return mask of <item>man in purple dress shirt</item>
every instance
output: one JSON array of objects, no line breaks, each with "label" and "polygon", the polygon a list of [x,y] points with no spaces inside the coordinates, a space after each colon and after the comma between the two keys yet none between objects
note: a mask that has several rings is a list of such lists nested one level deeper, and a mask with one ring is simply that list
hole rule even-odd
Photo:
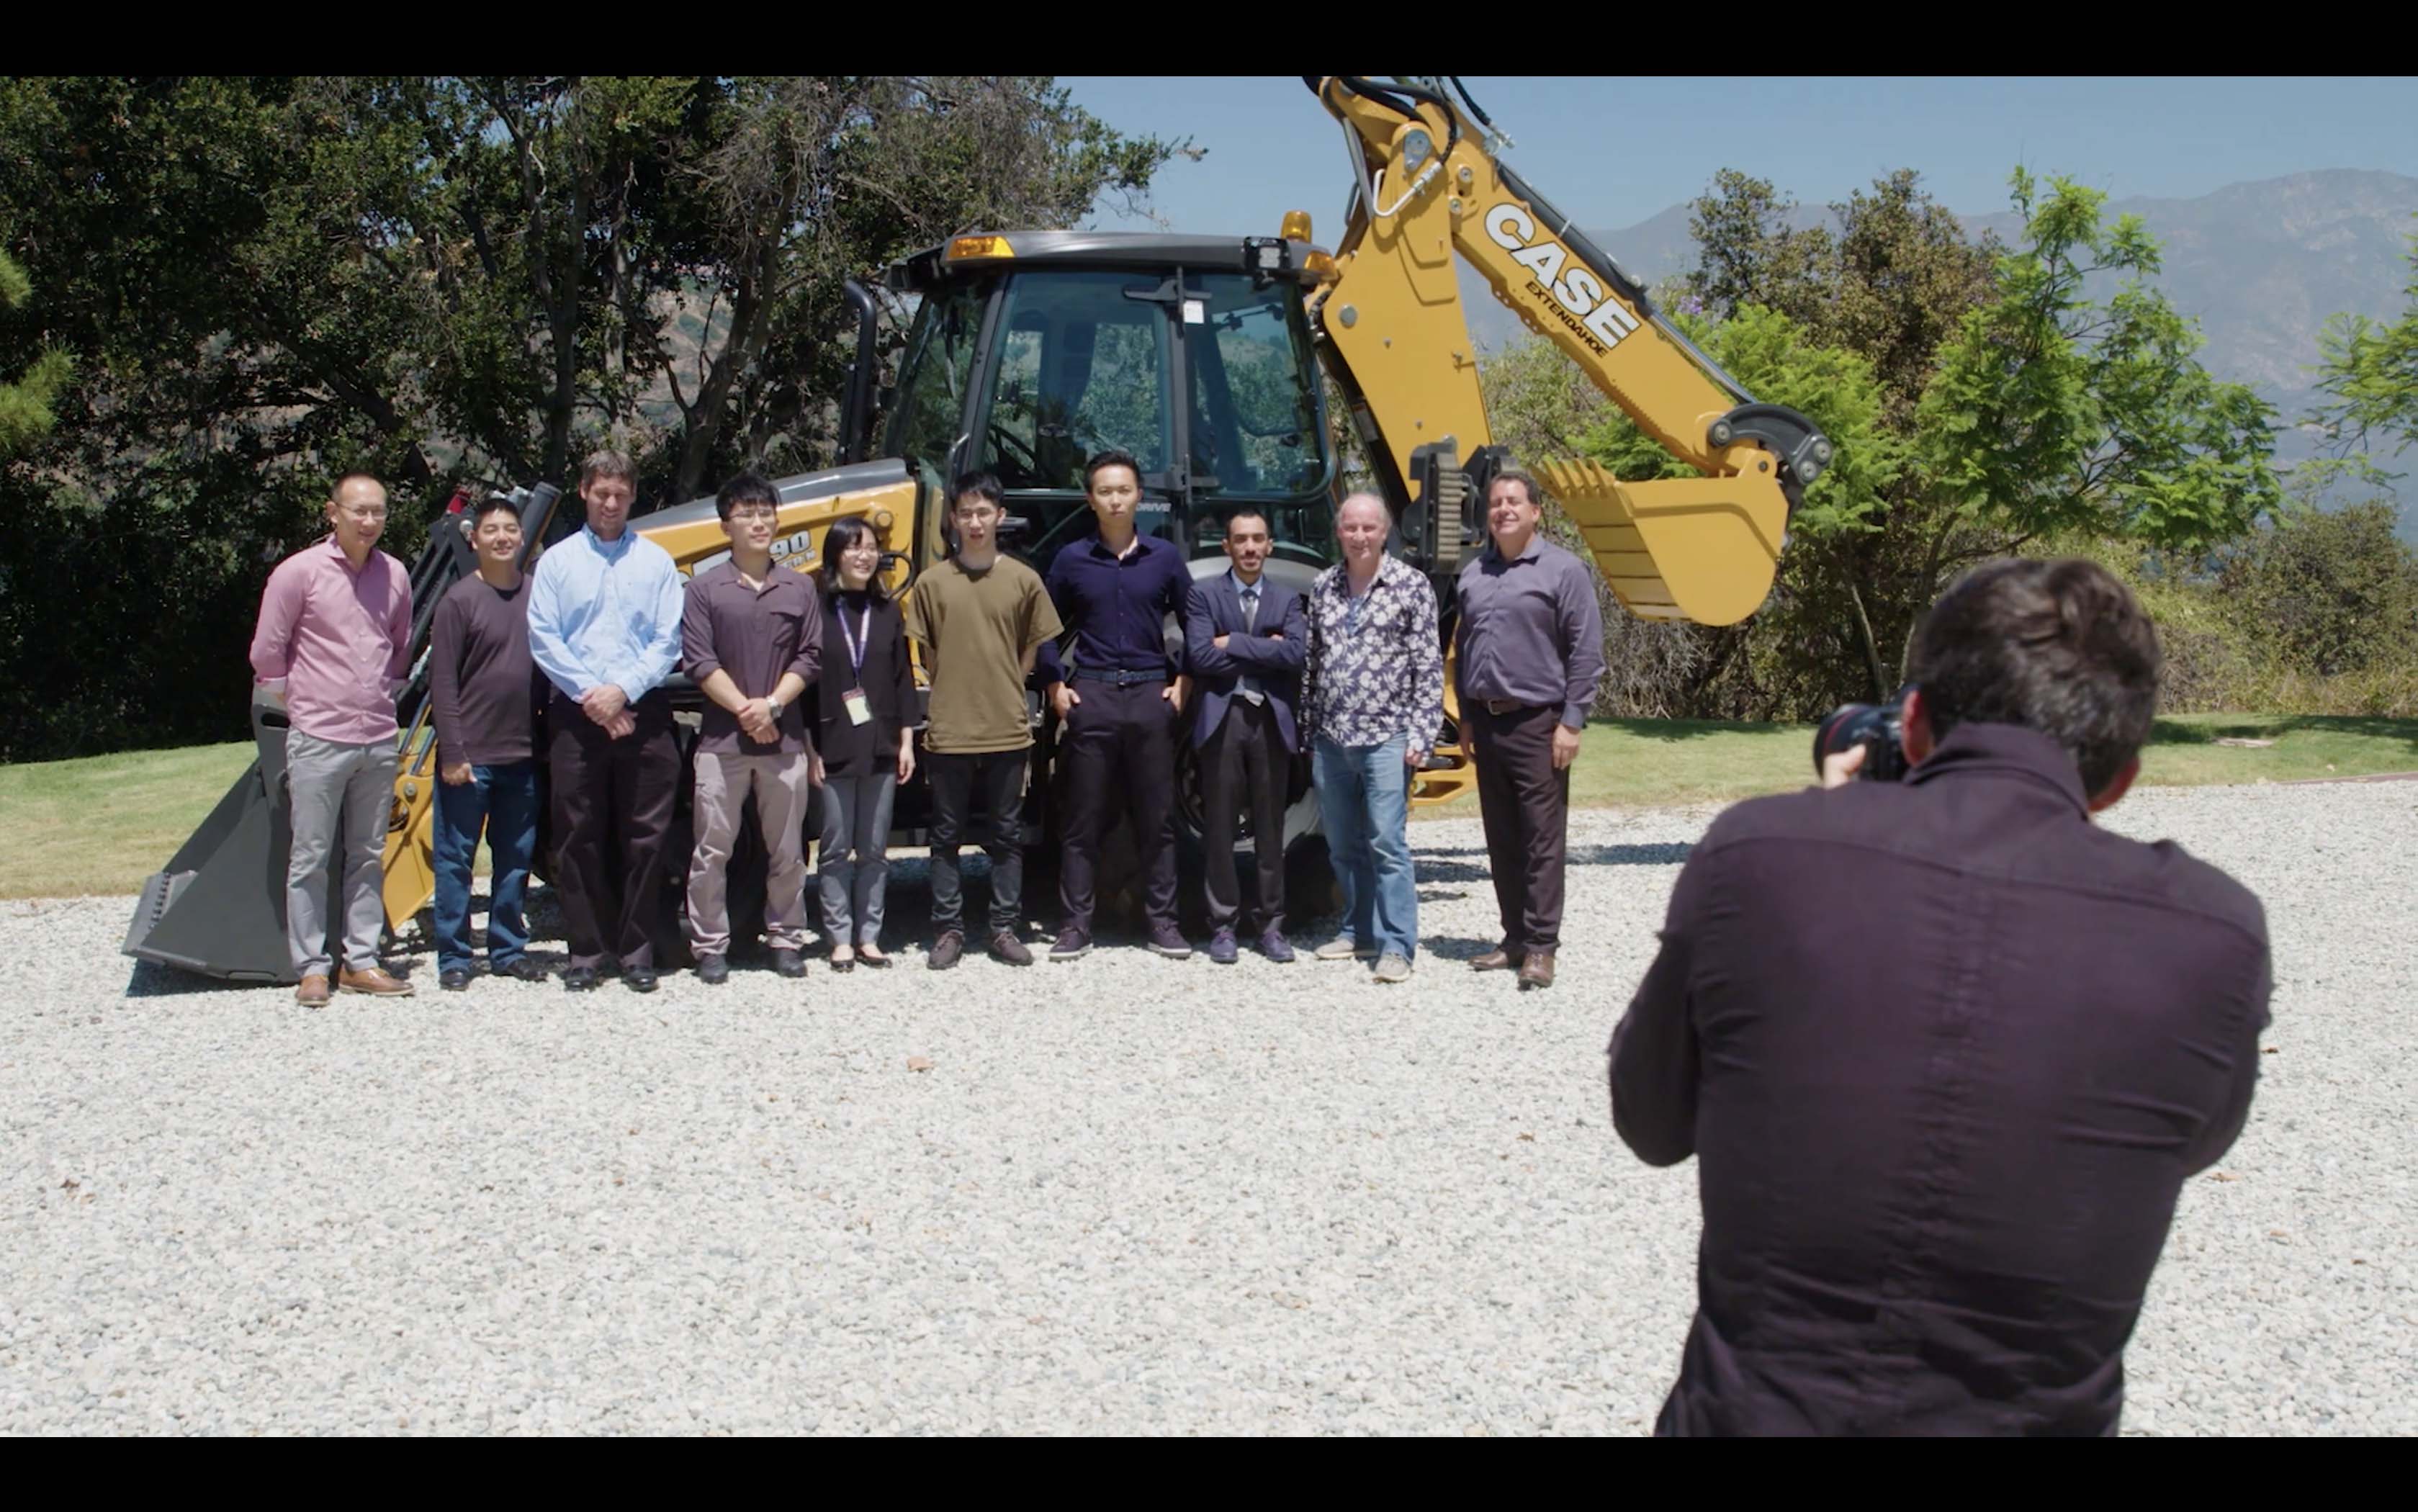
[{"label": "man in purple dress shirt", "polygon": [[[332,534],[283,560],[268,580],[250,658],[259,685],[283,697],[289,719],[285,767],[292,812],[286,901],[289,950],[299,979],[296,1000],[314,1008],[329,1001],[331,973],[341,990],[385,996],[409,995],[412,986],[383,970],[377,953],[384,925],[382,859],[396,769],[394,699],[407,670],[413,611],[408,573],[398,558],[375,549],[387,519],[387,496],[379,481],[363,471],[341,476],[326,508]],[[332,972],[327,904],[329,863],[341,846],[344,966]]]},{"label": "man in purple dress shirt", "polygon": [[1712,824],[1677,878],[1658,956],[1613,1040],[1610,1069],[1615,1126],[1640,1157],[1659,1167],[1697,1156],[1703,1214],[1698,1308],[1660,1434],[2114,1434],[2120,1419],[2123,1356],[2184,1182],[2217,1161],[2245,1125],[2273,980],[2263,910],[2248,890],[2170,843],[2142,844],[2091,823],[2134,780],[2156,707],[2161,657],[2153,627],[2127,588],[2094,562],[2028,559],[1988,563],[1951,587],[1918,632],[1902,743],[1912,767],[1903,782],[1856,782],[1736,804]]}]

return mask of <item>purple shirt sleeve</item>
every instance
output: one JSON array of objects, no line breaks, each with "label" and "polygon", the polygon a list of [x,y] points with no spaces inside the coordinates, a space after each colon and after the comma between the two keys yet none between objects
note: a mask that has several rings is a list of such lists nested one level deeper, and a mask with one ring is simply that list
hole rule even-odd
[{"label": "purple shirt sleeve", "polygon": [[302,575],[290,557],[270,573],[265,588],[255,634],[250,649],[250,659],[257,680],[265,682],[282,680],[289,675],[293,634],[298,625],[305,594]]},{"label": "purple shirt sleeve", "polygon": [[1697,909],[1709,886],[1706,878],[1715,854],[1700,848],[1683,867],[1672,897],[1656,958],[1614,1034],[1608,1052],[1613,1123],[1618,1135],[1644,1162],[1660,1168],[1676,1164],[1694,1153],[1699,1050],[1690,998]]},{"label": "purple shirt sleeve", "polygon": [[701,574],[687,581],[681,620],[681,654],[689,679],[702,689],[703,682],[722,666],[715,652],[709,581]]},{"label": "purple shirt sleeve", "polygon": [[414,609],[408,573],[398,559],[381,554],[380,560],[385,568],[390,587],[388,627],[392,650],[387,673],[390,681],[399,682],[409,675],[412,656],[412,623]]},{"label": "purple shirt sleeve", "polygon": [[438,605],[433,619],[431,653],[431,705],[436,741],[436,758],[439,770],[460,764],[463,720],[461,698],[461,658],[464,650],[463,610],[460,601],[449,594]]},{"label": "purple shirt sleeve", "polygon": [[1567,682],[1561,724],[1574,729],[1584,728],[1593,706],[1599,683],[1605,669],[1603,630],[1600,607],[1593,583],[1583,563],[1573,555],[1558,584],[1557,594]]},{"label": "purple shirt sleeve", "polygon": [[2260,1059],[2258,1037],[2272,1023],[2272,952],[2261,948],[2255,981],[2241,1009],[2236,1026],[2236,1046],[2232,1075],[2226,1104],[2219,1116],[2204,1125],[2186,1149],[2183,1158],[2185,1173],[2196,1176],[2216,1163],[2231,1146],[2244,1126],[2255,1092]]}]

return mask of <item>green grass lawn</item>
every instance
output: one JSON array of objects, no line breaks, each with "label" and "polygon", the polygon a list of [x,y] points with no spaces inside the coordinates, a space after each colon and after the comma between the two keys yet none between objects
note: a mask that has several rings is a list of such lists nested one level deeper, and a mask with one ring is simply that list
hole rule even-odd
[{"label": "green grass lawn", "polygon": [[[0,767],[0,898],[131,893],[171,857],[253,759],[246,742]],[[1811,782],[1811,726],[1606,720],[1589,727],[1573,781],[1573,802],[1583,806],[1642,807],[1717,802],[1802,787]],[[2418,771],[2418,720],[2196,714],[2160,720],[2144,760],[2145,784],[2252,783]],[[1419,811],[1424,817],[1476,817],[1474,801]],[[2226,740],[2273,741],[2260,747],[2218,744]]]},{"label": "green grass lawn", "polygon": [[[1682,721],[1597,721],[1587,729],[1572,784],[1572,802],[1582,806],[1643,807],[1717,802],[1803,787],[1814,781],[1810,752],[1814,726]],[[2144,757],[2144,785],[2240,784],[2418,771],[2418,720],[2218,714],[2175,716],[2158,721]],[[1473,803],[1420,810],[1422,817],[1451,817]],[[2273,741],[2265,746],[2220,745],[2220,739]]]}]

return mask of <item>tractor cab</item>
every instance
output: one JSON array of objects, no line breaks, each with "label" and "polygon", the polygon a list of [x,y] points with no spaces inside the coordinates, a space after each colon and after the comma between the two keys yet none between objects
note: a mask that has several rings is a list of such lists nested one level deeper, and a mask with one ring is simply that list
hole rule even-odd
[{"label": "tractor cab", "polygon": [[1002,546],[1043,572],[1058,549],[1093,529],[1081,472],[1088,456],[1114,447],[1139,459],[1143,494],[1139,527],[1184,545],[1189,557],[1217,556],[1225,514],[1246,502],[1268,516],[1276,560],[1314,572],[1336,558],[1332,507],[1337,471],[1303,300],[1310,247],[1290,239],[1045,231],[962,236],[894,267],[888,286],[919,300],[879,455],[904,461],[923,500],[913,553],[917,569],[944,555],[949,482],[976,468],[997,475],[1007,497]]}]

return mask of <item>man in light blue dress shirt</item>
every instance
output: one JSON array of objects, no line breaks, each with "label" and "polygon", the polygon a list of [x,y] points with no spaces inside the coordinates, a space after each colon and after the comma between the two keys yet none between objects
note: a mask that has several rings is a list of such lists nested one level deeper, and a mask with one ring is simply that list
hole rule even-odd
[{"label": "man in light blue dress shirt", "polygon": [[607,956],[618,958],[627,986],[649,993],[657,987],[652,924],[664,900],[665,855],[681,771],[669,699],[662,685],[679,663],[683,584],[668,552],[628,530],[635,472],[626,456],[605,450],[587,459],[580,487],[588,520],[580,531],[544,552],[531,578],[528,626],[531,656],[552,685],[546,718],[556,848],[555,875],[571,950],[564,984],[572,991],[593,990]]}]

